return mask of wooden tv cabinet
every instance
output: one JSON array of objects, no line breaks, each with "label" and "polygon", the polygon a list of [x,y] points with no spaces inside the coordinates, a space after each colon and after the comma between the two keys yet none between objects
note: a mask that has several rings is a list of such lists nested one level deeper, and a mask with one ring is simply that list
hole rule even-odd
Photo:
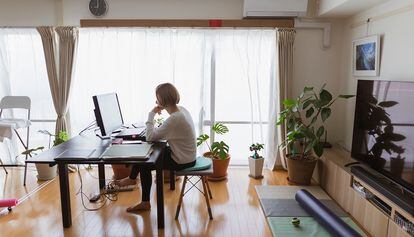
[{"label": "wooden tv cabinet", "polygon": [[[369,234],[375,237],[407,237],[412,235],[394,221],[397,217],[404,219],[409,222],[414,223],[414,217],[400,208],[390,200],[381,194],[361,180],[354,176],[351,172],[349,167],[344,166],[349,163],[356,162],[351,157],[349,152],[338,146],[334,146],[332,149],[325,149],[324,154],[318,162],[314,173],[313,178],[339,205],[355,219],[361,227],[365,229]],[[361,193],[354,189],[353,184],[359,185],[359,187],[375,196],[375,200],[365,198]]]}]

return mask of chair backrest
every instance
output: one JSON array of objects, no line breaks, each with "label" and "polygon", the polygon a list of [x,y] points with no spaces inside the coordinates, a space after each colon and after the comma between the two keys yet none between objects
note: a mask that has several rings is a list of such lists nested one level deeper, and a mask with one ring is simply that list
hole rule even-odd
[{"label": "chair backrest", "polygon": [[29,97],[27,96],[6,96],[2,98],[0,102],[0,110],[5,109],[12,109],[16,108],[21,109],[25,109],[30,110],[31,106],[31,101]]}]

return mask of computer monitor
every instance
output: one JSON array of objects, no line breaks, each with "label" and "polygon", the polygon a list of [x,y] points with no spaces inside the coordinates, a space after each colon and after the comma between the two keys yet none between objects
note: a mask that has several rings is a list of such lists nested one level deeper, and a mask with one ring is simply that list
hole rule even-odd
[{"label": "computer monitor", "polygon": [[106,94],[97,95],[93,96],[93,99],[95,110],[94,109],[97,125],[99,126],[102,136],[110,136],[112,132],[116,130],[121,128],[123,124],[123,120],[122,115],[119,104],[118,97],[116,93],[110,93]]}]

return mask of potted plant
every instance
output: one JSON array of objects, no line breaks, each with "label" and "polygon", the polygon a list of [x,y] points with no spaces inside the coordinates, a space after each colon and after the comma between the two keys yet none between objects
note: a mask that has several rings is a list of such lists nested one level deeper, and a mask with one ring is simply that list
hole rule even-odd
[{"label": "potted plant", "polygon": [[295,99],[287,99],[283,101],[285,109],[280,112],[277,125],[285,124],[287,131],[286,136],[280,147],[286,150],[288,176],[289,182],[302,185],[309,185],[318,157],[322,156],[324,150],[322,138],[325,132],[324,122],[330,117],[332,104],[339,98],[347,99],[353,97],[353,95],[340,95],[334,98],[331,93],[324,89],[324,84],[317,94],[313,87],[305,87],[302,93]]},{"label": "potted plant", "polygon": [[[53,179],[57,174],[57,166],[49,166],[49,164],[36,164],[36,169],[38,173],[38,177],[37,175],[38,180],[43,180],[41,181]],[[50,143],[51,137],[55,137],[54,141],[53,142],[53,146],[56,146],[68,140],[69,140],[69,136],[67,132],[65,131],[61,131],[57,134],[56,135],[52,134],[46,130],[37,131],[41,133],[49,136],[49,146],[50,148]],[[36,153],[35,152],[40,150],[43,151],[44,147],[39,147],[35,149],[29,149],[21,154],[27,155],[26,154],[26,153],[31,156],[32,155],[36,155]]]},{"label": "potted plant", "polygon": [[249,168],[250,172],[249,176],[256,179],[263,178],[262,171],[264,162],[264,158],[260,155],[259,155],[258,151],[262,150],[264,148],[264,144],[256,143],[257,144],[252,144],[249,149],[255,153],[251,156],[249,156]]},{"label": "potted plant", "polygon": [[[201,134],[197,139],[197,146],[204,144],[206,144],[209,150],[209,151],[203,154],[204,158],[205,157],[211,158],[213,162],[213,174],[209,178],[209,180],[217,181],[227,179],[227,170],[229,163],[230,159],[229,150],[229,146],[225,142],[221,141],[212,141],[211,146],[208,141],[211,137],[206,134]],[[211,129],[213,133],[222,135],[228,132],[228,128],[224,125],[220,123],[215,123]]]}]

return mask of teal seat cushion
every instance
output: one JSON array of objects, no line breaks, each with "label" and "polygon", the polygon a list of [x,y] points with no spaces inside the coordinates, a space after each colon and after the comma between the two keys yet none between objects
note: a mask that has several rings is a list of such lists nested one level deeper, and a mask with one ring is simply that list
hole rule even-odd
[{"label": "teal seat cushion", "polygon": [[196,164],[192,167],[187,168],[180,171],[197,171],[206,170],[210,168],[212,164],[212,160],[208,158],[202,157],[197,157],[196,160]]}]

